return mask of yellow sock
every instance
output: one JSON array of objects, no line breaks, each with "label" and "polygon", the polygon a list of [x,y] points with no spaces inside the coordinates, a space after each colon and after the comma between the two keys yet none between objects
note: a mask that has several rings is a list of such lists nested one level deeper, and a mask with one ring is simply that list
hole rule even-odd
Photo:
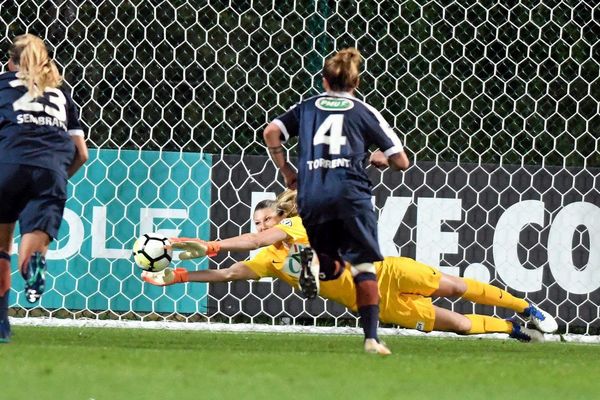
[{"label": "yellow sock", "polygon": [[461,297],[478,304],[487,305],[498,306],[511,309],[519,313],[523,312],[529,305],[526,300],[515,297],[506,291],[491,285],[467,278],[463,278],[463,279],[467,285],[467,289]]},{"label": "yellow sock", "polygon": [[471,321],[472,325],[470,330],[465,334],[499,333],[511,333],[513,328],[513,324],[509,321],[502,319],[494,317],[474,314],[464,315]]}]

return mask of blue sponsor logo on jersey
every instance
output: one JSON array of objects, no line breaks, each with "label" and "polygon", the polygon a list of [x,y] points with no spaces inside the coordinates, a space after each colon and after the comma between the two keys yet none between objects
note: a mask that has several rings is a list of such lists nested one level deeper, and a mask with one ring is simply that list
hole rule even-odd
[{"label": "blue sponsor logo on jersey", "polygon": [[343,111],[352,109],[354,107],[354,103],[350,100],[345,98],[325,97],[317,99],[315,103],[316,107],[322,110],[327,111]]}]

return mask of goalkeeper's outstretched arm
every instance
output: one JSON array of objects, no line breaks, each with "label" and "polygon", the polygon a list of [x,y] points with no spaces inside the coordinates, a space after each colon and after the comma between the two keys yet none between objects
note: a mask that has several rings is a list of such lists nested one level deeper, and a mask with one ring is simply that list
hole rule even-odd
[{"label": "goalkeeper's outstretched arm", "polygon": [[186,238],[171,238],[171,246],[176,249],[184,251],[180,254],[180,259],[189,259],[198,258],[206,256],[213,256],[222,251],[249,251],[280,242],[289,238],[287,233],[275,227],[256,233],[249,233],[226,239],[219,241],[211,241],[207,242],[200,239]]},{"label": "goalkeeper's outstretched arm", "polygon": [[256,273],[242,262],[237,262],[228,268],[220,269],[213,269],[197,271],[189,271],[183,268],[167,268],[163,271],[155,272],[144,271],[141,276],[143,280],[154,285],[161,286],[166,286],[178,283],[195,282],[227,282],[239,280],[255,280],[261,278]]}]

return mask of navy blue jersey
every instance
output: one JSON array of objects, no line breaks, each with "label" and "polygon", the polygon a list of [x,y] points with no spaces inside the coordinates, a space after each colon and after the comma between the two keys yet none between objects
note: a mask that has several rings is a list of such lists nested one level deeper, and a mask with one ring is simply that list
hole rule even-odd
[{"label": "navy blue jersey", "polygon": [[83,131],[79,122],[77,109],[73,101],[68,94],[61,89],[47,88],[42,96],[33,99],[28,93],[26,84],[17,78],[17,73],[9,72],[0,74],[0,162],[35,166],[54,170],[66,176],[68,168],[72,162],[75,154],[75,147],[70,135],[83,135]]},{"label": "navy blue jersey", "polygon": [[282,131],[282,142],[293,136],[299,136],[298,185],[298,203],[300,215],[305,224],[318,224],[334,219],[344,219],[363,213],[365,209],[372,209],[371,200],[371,183],[365,171],[365,162],[367,158],[369,146],[375,145],[387,156],[403,151],[403,146],[399,138],[377,110],[347,93],[334,93],[328,92],[304,100],[273,121]]}]

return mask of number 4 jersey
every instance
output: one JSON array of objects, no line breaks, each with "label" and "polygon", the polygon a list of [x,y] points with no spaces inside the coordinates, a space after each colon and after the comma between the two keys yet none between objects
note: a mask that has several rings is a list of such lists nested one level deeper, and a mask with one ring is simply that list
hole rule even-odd
[{"label": "number 4 jersey", "polygon": [[48,88],[44,91],[43,96],[32,98],[28,93],[27,87],[24,81],[20,80],[14,72],[0,74],[0,162],[29,165],[55,170],[65,175],[67,170],[75,155],[75,147],[71,139],[72,135],[84,136],[78,118],[78,111],[70,96],[60,89]]},{"label": "number 4 jersey", "polygon": [[298,183],[298,202],[300,214],[305,224],[318,224],[335,219],[343,219],[358,215],[367,208],[371,209],[371,184],[365,170],[365,166],[369,145],[376,145],[387,157],[403,151],[403,146],[399,138],[377,110],[348,93],[335,93],[329,92],[304,100],[273,121],[281,129],[283,142],[294,136],[299,136]]}]

